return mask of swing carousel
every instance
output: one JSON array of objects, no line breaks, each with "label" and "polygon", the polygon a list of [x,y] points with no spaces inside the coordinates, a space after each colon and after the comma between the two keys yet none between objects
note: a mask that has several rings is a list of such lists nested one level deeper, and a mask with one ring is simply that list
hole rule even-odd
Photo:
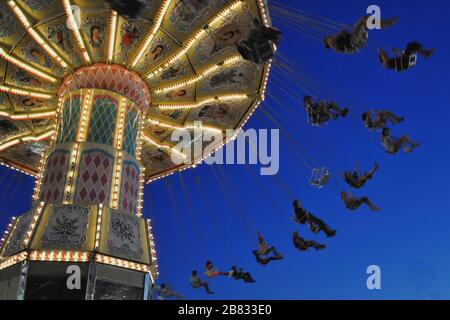
[{"label": "swing carousel", "polygon": [[[0,299],[142,299],[147,282],[153,283],[159,274],[151,223],[142,217],[144,184],[191,167],[229,141],[223,140],[188,164],[174,164],[173,158],[180,157],[171,138],[173,132],[179,128],[194,133],[195,121],[203,121],[202,130],[219,132],[242,127],[264,98],[271,61],[255,63],[244,58],[236,44],[248,40],[252,31],[271,25],[266,2],[262,0],[149,0],[135,18],[119,12],[113,1],[85,0],[7,0],[0,3],[0,164],[35,178],[36,182],[30,211],[12,219],[0,243]],[[68,278],[78,274],[80,281],[78,290],[68,290]]]}]

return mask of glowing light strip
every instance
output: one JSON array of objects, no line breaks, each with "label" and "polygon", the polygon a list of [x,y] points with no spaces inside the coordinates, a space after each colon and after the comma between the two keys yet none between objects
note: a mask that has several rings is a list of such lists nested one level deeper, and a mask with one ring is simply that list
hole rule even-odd
[{"label": "glowing light strip", "polygon": [[74,180],[75,171],[77,166],[76,164],[78,156],[78,151],[80,147],[79,143],[75,143],[72,151],[70,160],[69,169],[67,174],[66,183],[64,190],[63,203],[67,205],[68,204],[70,203],[72,196],[72,187],[74,184]]},{"label": "glowing light strip", "polygon": [[223,95],[215,97],[207,98],[199,101],[199,102],[191,104],[160,104],[157,108],[164,110],[169,110],[188,109],[192,109],[200,107],[206,104],[217,103],[219,103],[223,101],[236,100],[240,100],[249,98],[249,95],[245,94],[226,94],[228,95]]},{"label": "glowing light strip", "polygon": [[171,145],[161,143],[155,139],[144,133],[144,139],[150,143],[158,147],[159,148],[165,149],[175,153],[183,158],[186,158],[186,155],[185,155],[172,147]]},{"label": "glowing light strip", "polygon": [[150,272],[150,267],[147,265],[142,264],[129,261],[112,257],[104,255],[99,254],[95,254],[95,261],[99,263],[115,266],[128,269],[144,272]]},{"label": "glowing light strip", "polygon": [[19,89],[6,86],[2,85],[0,85],[0,92],[16,95],[30,97],[38,99],[46,100],[50,99],[55,96],[54,95],[43,93],[35,92],[27,90]]},{"label": "glowing light strip", "polygon": [[40,165],[38,177],[36,180],[33,197],[33,200],[37,200],[40,194],[41,186],[42,188],[43,179],[42,179],[44,171],[45,165],[45,158],[46,160],[45,150],[42,154],[40,162]]},{"label": "glowing light strip", "polygon": [[112,186],[113,192],[112,203],[111,207],[115,209],[118,209],[119,204],[118,203],[119,198],[120,186],[122,170],[123,163],[122,162],[123,156],[123,152],[119,150],[116,163],[114,170],[115,169],[114,181]]},{"label": "glowing light strip", "polygon": [[109,21],[109,25],[108,44],[108,51],[107,61],[108,63],[112,63],[114,56],[114,51],[116,35],[117,23],[118,18],[117,13],[116,11],[112,11],[110,15]]},{"label": "glowing light strip", "polygon": [[20,114],[11,114],[7,112],[4,112],[0,111],[0,116],[2,116],[8,118],[12,120],[26,120],[41,119],[52,118],[56,116],[56,111],[51,111],[38,113]]},{"label": "glowing light strip", "polygon": [[154,263],[156,278],[159,274],[158,268],[159,269],[157,256],[156,247],[154,240],[154,236],[153,236],[151,220],[149,218],[147,221],[149,237],[149,241],[150,251],[151,255],[152,263],[155,262]]},{"label": "glowing light strip", "polygon": [[[185,42],[180,50],[169,57],[154,70],[144,75],[144,78],[150,79],[164,70],[168,66],[172,63],[177,60],[188,51],[194,45],[196,41],[202,37],[206,36],[208,34],[206,27],[199,30]],[[212,27],[216,24],[220,23],[221,19],[222,19],[230,12],[238,8],[243,2],[243,0],[235,0],[224,8],[214,17],[205,25],[208,27]]]},{"label": "glowing light strip", "polygon": [[8,4],[14,12],[28,33],[47,53],[47,54],[63,68],[67,68],[68,64],[53,50],[41,36],[38,32],[35,31],[28,20],[25,15],[17,4],[13,0],[9,0]]},{"label": "glowing light strip", "polygon": [[143,201],[145,178],[145,169],[144,166],[141,170],[139,182],[139,190],[140,188],[138,195],[137,210],[136,214],[138,217],[142,217]]},{"label": "glowing light strip", "polygon": [[142,150],[143,145],[142,144],[143,137],[144,123],[145,114],[144,114],[140,116],[140,121],[138,133],[138,138],[136,152],[136,158],[139,162],[141,160]]},{"label": "glowing light strip", "polygon": [[31,239],[32,234],[41,214],[43,209],[45,205],[45,202],[40,202],[34,214],[28,230],[25,236],[23,244],[26,248],[28,246]]},{"label": "glowing light strip", "polygon": [[264,23],[267,28],[270,25],[269,20],[269,16],[267,10],[266,4],[265,4],[264,0],[258,0],[258,5],[259,3],[260,10],[263,20]]},{"label": "glowing light strip", "polygon": [[[85,45],[83,40],[79,29],[73,26],[72,25],[71,31],[75,38],[78,47],[86,64],[91,64],[91,61]],[[62,0],[65,11],[69,21],[76,23],[75,18],[73,15],[71,6],[70,1],[71,0]]]},{"label": "glowing light strip", "polygon": [[[160,180],[173,175],[175,174],[175,171],[173,171],[171,172],[162,174],[152,177],[148,182],[147,180],[147,184],[149,184],[155,181]],[[181,169],[178,171],[182,171],[189,168],[195,168],[196,166],[197,165],[192,165],[192,166],[184,168],[185,169]]]},{"label": "glowing light strip", "polygon": [[1,161],[0,160],[0,165],[4,166],[8,168],[16,171],[27,175],[32,177],[37,178],[37,175],[20,169],[9,165]]},{"label": "glowing light strip", "polygon": [[[16,228],[18,220],[17,221],[16,217],[12,217],[11,221],[8,225],[4,233],[4,235],[1,239],[0,246],[0,253],[2,253],[3,249],[7,246],[10,240],[12,234]],[[2,256],[4,255],[0,255],[0,257]]]},{"label": "glowing light strip", "polygon": [[242,59],[240,55],[235,55],[231,57],[218,64],[213,65],[206,68],[202,70],[196,75],[190,78],[184,80],[178,81],[170,85],[155,89],[153,93],[162,93],[168,91],[177,89],[181,87],[186,86],[199,81],[205,77],[221,69],[229,66],[233,64]]},{"label": "glowing light strip", "polygon": [[175,124],[168,123],[152,117],[148,117],[147,121],[152,124],[155,125],[168,128],[180,130],[200,128],[206,131],[221,132],[224,130],[215,127],[202,125],[201,127],[196,126],[193,124],[187,124],[183,126],[182,126]]},{"label": "glowing light strip", "polygon": [[61,96],[58,100],[57,111],[57,113],[55,125],[56,131],[55,129],[55,134],[52,138],[52,142],[53,142],[52,146],[56,143],[56,139],[59,134],[60,129],[61,130],[60,126],[58,126],[58,124],[61,125],[60,121],[62,114],[64,103],[63,103],[64,101],[62,97]]},{"label": "glowing light strip", "polygon": [[119,118],[117,122],[116,134],[115,139],[115,147],[120,150],[122,150],[123,146],[124,135],[125,127],[125,121],[127,108],[126,107],[126,99],[123,97],[120,104],[119,111]]},{"label": "glowing light strip", "polygon": [[164,0],[160,8],[155,16],[153,24],[151,28],[145,37],[137,52],[130,62],[130,68],[134,68],[150,45],[161,25],[163,21],[165,15],[171,3],[171,0]]},{"label": "glowing light strip", "polygon": [[70,251],[43,250],[33,250],[29,255],[29,259],[32,261],[47,261],[70,262],[90,262],[90,255],[88,252]]},{"label": "glowing light strip", "polygon": [[4,261],[0,263],[0,270],[6,269],[27,259],[27,254],[26,252],[22,252],[20,253],[10,257]]},{"label": "glowing light strip", "polygon": [[16,138],[10,141],[4,143],[0,143],[0,151],[2,151],[13,146],[18,144],[22,142],[28,142],[32,141],[35,142],[47,139],[48,138],[53,134],[53,130],[52,130],[38,136],[30,135],[25,136]]},{"label": "glowing light strip", "polygon": [[59,80],[47,74],[28,64],[8,54],[4,49],[0,47],[0,57],[20,68],[40,78],[49,82],[54,83],[58,82]]},{"label": "glowing light strip", "polygon": [[92,104],[93,94],[93,89],[89,89],[84,99],[84,104],[82,110],[82,114],[81,120],[79,124],[79,130],[77,138],[78,143],[79,142],[83,142],[86,140],[87,136],[87,129],[89,117],[90,109]]},{"label": "glowing light strip", "polygon": [[268,64],[265,72],[264,77],[261,93],[260,97],[261,101],[261,102],[265,100],[265,94],[267,89],[268,83],[268,81],[272,65],[272,60],[270,60]]},{"label": "glowing light strip", "polygon": [[103,209],[103,204],[99,204],[97,219],[96,231],[95,246],[95,250],[99,250],[100,244],[101,227],[102,223]]}]

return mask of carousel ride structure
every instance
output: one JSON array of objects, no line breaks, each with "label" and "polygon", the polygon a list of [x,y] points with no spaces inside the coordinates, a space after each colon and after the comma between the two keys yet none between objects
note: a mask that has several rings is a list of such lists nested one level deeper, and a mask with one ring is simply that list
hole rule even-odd
[{"label": "carousel ride structure", "polygon": [[[150,0],[136,19],[125,18],[101,0],[9,0],[0,2],[0,164],[34,177],[36,182],[30,211],[18,217],[13,217],[0,243],[0,299],[143,299],[146,283],[154,283],[159,274],[151,222],[143,217],[143,194],[145,184],[192,167],[228,142],[224,139],[189,163],[175,164],[171,159],[184,156],[175,150],[171,135],[177,128],[194,132],[196,121],[202,121],[202,130],[221,132],[242,127],[264,99],[271,62],[255,63],[243,58],[235,44],[248,40],[254,29],[271,27],[266,1],[260,0]],[[75,280],[69,289],[71,276],[79,276],[79,286]]]}]

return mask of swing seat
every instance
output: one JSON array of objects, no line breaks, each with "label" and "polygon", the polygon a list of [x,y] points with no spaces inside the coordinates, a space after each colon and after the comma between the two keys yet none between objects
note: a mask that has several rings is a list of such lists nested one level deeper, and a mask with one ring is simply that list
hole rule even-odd
[{"label": "swing seat", "polygon": [[309,105],[307,108],[307,112],[308,124],[315,127],[324,127],[328,124],[329,120],[329,116],[325,114],[322,114],[313,110]]},{"label": "swing seat", "polygon": [[397,72],[400,72],[405,71],[416,66],[417,64],[418,53],[416,52],[414,53],[413,53],[408,56],[401,56],[396,58],[395,61],[395,68]]},{"label": "swing seat", "polygon": [[417,63],[417,53],[413,53],[415,54],[410,55],[409,60],[409,67],[415,67]]},{"label": "swing seat", "polygon": [[314,187],[321,189],[322,188],[327,184],[331,176],[331,174],[327,168],[323,167],[324,168],[316,168],[312,170],[312,175],[310,180],[310,184]]},{"label": "swing seat", "polygon": [[265,28],[261,30],[254,30],[248,39],[240,43],[236,44],[239,52],[244,59],[251,61],[255,63],[267,63],[271,59],[272,59],[275,53],[275,46],[278,41],[281,34],[278,30],[271,28]]}]

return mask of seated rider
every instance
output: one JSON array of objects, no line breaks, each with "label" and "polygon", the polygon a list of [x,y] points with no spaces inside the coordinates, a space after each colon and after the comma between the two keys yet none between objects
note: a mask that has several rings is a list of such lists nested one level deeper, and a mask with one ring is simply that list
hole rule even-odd
[{"label": "seated rider", "polygon": [[203,287],[204,287],[207,294],[210,295],[214,293],[210,290],[208,282],[206,281],[200,280],[202,279],[198,276],[198,272],[195,270],[193,270],[190,279],[190,286],[191,284],[192,288],[197,289]]},{"label": "seated rider", "polygon": [[[275,247],[271,246],[268,245],[265,241],[261,233],[258,233],[259,249],[260,250],[254,250],[253,253],[258,263],[262,265],[267,265],[269,262],[283,259],[283,256],[277,251]],[[274,255],[269,255],[272,253]]]},{"label": "seated rider", "polygon": [[[353,54],[358,52],[367,45],[368,37],[369,30],[367,25],[368,17],[364,16],[357,22],[352,31],[349,31],[345,29],[341,30],[338,34],[331,36],[327,36],[324,40],[324,45],[326,49],[332,49],[338,53],[347,54]],[[384,29],[392,26],[396,24],[398,20],[397,18],[390,19],[381,21],[381,28]]]},{"label": "seated rider", "polygon": [[229,275],[236,280],[244,280],[245,283],[252,283],[256,282],[252,277],[250,273],[249,272],[245,272],[241,267],[239,270],[236,266],[232,266]]},{"label": "seated rider", "polygon": [[301,237],[300,236],[298,232],[297,231],[293,233],[293,242],[295,247],[301,251],[307,251],[311,248],[314,248],[316,251],[325,249],[326,246],[315,241],[311,240],[306,240]]},{"label": "seated rider", "polygon": [[405,117],[398,117],[393,113],[389,111],[370,111],[363,113],[362,118],[364,122],[366,127],[370,130],[381,130],[386,126],[389,120],[393,125],[395,125],[403,121],[404,121]]},{"label": "seated rider", "polygon": [[149,297],[150,300],[154,300],[153,299],[154,294],[156,294],[157,301],[158,300],[164,300],[164,297],[162,296],[161,289],[162,291],[161,286],[154,284],[153,285],[152,283],[150,292]]},{"label": "seated rider", "polygon": [[304,107],[306,111],[308,116],[313,124],[318,125],[325,123],[332,119],[334,120],[340,116],[343,117],[347,116],[349,110],[347,108],[343,109],[339,108],[336,103],[330,102],[325,102],[317,99],[317,103],[314,103],[311,96],[304,96]]},{"label": "seated rider", "polygon": [[381,141],[384,148],[387,153],[392,154],[397,154],[403,146],[403,148],[405,153],[409,153],[419,146],[420,146],[420,143],[411,141],[409,137],[405,135],[398,138],[392,137],[390,134],[390,129],[386,127],[382,130]]},{"label": "seated rider", "polygon": [[332,230],[329,226],[325,224],[325,222],[303,208],[302,208],[301,204],[299,200],[295,200],[293,203],[294,209],[294,221],[300,224],[304,224],[308,223],[310,230],[316,233],[323,231],[327,237],[334,237],[336,233],[336,230]]},{"label": "seated rider", "polygon": [[166,284],[161,284],[160,289],[161,289],[160,292],[163,298],[164,297],[165,299],[169,298],[174,297],[178,300],[184,299],[183,298],[183,296],[182,296],[176,292],[172,291]]},{"label": "seated rider", "polygon": [[414,66],[415,66],[418,53],[424,57],[424,58],[428,58],[434,53],[434,49],[428,50],[423,48],[423,45],[417,42],[410,42],[404,51],[400,52],[397,49],[393,49],[394,57],[390,58],[388,54],[384,51],[382,49],[378,49],[378,52],[380,61],[385,68],[390,70],[394,69],[400,72],[405,71]]},{"label": "seated rider", "polygon": [[227,272],[222,272],[215,268],[212,262],[213,261],[207,261],[205,265],[205,274],[208,278],[212,278],[216,277],[220,275],[228,276],[230,274]]},{"label": "seated rider", "polygon": [[253,61],[255,63],[265,63],[269,61],[273,56],[275,52],[273,44],[278,45],[281,35],[281,31],[271,27],[261,26],[260,21],[256,19],[253,21],[254,25],[254,29],[250,31],[248,39],[236,44],[238,51],[245,60]]},{"label": "seated rider", "polygon": [[355,168],[353,172],[349,171],[347,171],[343,174],[343,178],[345,182],[353,188],[358,189],[362,188],[366,183],[368,180],[372,179],[372,178],[374,174],[379,168],[378,164],[376,163],[370,172],[366,172],[362,175],[361,176],[358,172],[358,162],[356,162],[356,164]]},{"label": "seated rider", "polygon": [[380,209],[373,204],[368,197],[355,198],[351,193],[348,193],[344,191],[341,194],[341,198],[343,201],[347,209],[352,210],[356,210],[360,208],[363,204],[367,205],[370,209],[372,211],[380,211]]}]

